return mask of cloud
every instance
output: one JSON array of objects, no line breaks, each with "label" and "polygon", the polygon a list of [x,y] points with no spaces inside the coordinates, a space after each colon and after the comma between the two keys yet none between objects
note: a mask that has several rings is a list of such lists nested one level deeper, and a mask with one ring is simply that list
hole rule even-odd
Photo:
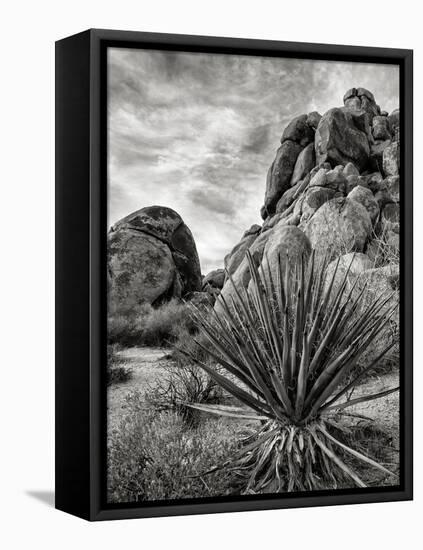
[{"label": "cloud", "polygon": [[190,228],[196,240],[203,272],[223,265],[223,258],[238,241],[245,229],[260,221],[259,211],[263,201],[267,169],[274,157],[283,129],[294,116],[316,110],[323,113],[331,107],[342,105],[342,96],[348,88],[362,86],[371,90],[382,108],[390,112],[399,105],[399,72],[396,66],[288,59],[111,48],[108,53],[109,79],[109,139],[108,180],[109,198],[108,213],[110,225],[129,213],[145,206],[157,204],[171,207],[179,213]]}]

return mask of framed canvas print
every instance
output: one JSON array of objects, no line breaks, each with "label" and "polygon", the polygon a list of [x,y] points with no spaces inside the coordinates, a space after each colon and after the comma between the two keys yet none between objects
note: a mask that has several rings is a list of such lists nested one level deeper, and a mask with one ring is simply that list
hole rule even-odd
[{"label": "framed canvas print", "polygon": [[412,498],[412,51],[405,50],[95,30],[89,30],[56,43],[56,507],[90,520],[406,500]]}]

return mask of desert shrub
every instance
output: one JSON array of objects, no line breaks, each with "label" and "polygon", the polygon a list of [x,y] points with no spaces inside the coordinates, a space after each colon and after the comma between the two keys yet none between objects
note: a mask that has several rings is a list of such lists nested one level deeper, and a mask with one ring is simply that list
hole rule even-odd
[{"label": "desert shrub", "polygon": [[172,410],[181,416],[185,423],[189,427],[196,427],[200,423],[201,412],[193,408],[188,405],[199,403],[207,404],[214,403],[219,403],[222,399],[223,391],[216,381],[196,365],[191,363],[182,365],[174,364],[164,367],[166,373],[156,380],[155,386],[150,386],[145,394],[145,398],[148,404],[156,409],[161,411],[168,410]]},{"label": "desert shrub", "polygon": [[132,369],[129,368],[124,360],[120,359],[118,352],[117,354],[118,349],[116,345],[107,345],[107,384],[111,385],[115,383],[125,382],[131,379],[133,374]]},{"label": "desert shrub", "polygon": [[[213,325],[207,317],[197,314],[197,322],[209,340],[208,353],[228,373],[223,375],[208,364],[194,360],[228,392],[238,399],[242,407],[197,404],[196,408],[206,412],[248,420],[260,421],[254,435],[243,441],[242,450],[236,457],[231,457],[224,465],[227,470],[246,475],[243,491],[249,493],[309,490],[342,486],[349,482],[360,487],[367,486],[358,474],[357,464],[363,463],[380,471],[392,479],[396,477],[385,467],[357,449],[332,417],[347,408],[382,397],[400,389],[395,387],[375,394],[366,394],[354,399],[344,400],[349,391],[361,382],[364,374],[372,370],[393,346],[393,342],[386,342],[377,357],[349,382],[347,377],[388,324],[396,308],[387,308],[384,295],[363,303],[363,293],[353,294],[354,286],[347,290],[349,268],[335,286],[338,264],[328,285],[326,281],[327,260],[317,263],[313,252],[310,260],[299,261],[293,267],[288,258],[279,257],[277,271],[272,273],[267,263],[259,270],[247,250],[247,258],[252,278],[248,290],[239,290],[234,286],[234,298],[230,307],[223,299],[220,303],[220,326]],[[220,345],[224,337],[225,346]]]},{"label": "desert shrub", "polygon": [[146,345],[158,345],[169,344],[176,341],[181,331],[191,334],[195,332],[196,328],[190,312],[189,306],[183,302],[172,300],[156,309],[152,308],[146,316],[141,320],[142,328],[142,343]]},{"label": "desert shrub", "polygon": [[130,310],[123,313],[119,311],[110,311],[108,322],[108,337],[110,345],[117,343],[127,346],[169,346],[183,334],[189,336],[196,332],[195,323],[190,313],[189,305],[179,300],[174,299],[156,308],[146,304]]},{"label": "desert shrub", "polygon": [[108,368],[107,384],[110,385],[117,383],[126,382],[132,378],[133,373],[131,369],[123,365],[119,365],[117,366],[113,366]]},{"label": "desert shrub", "polygon": [[108,450],[108,497],[110,502],[125,502],[154,501],[166,499],[205,497],[237,493],[239,485],[236,477],[232,473],[219,470],[206,476],[202,474],[210,470],[236,450],[236,437],[233,432],[238,428],[221,420],[209,419],[201,425],[201,429],[187,430],[182,418],[173,412],[163,412],[148,411],[140,395],[135,393],[128,400],[129,411],[122,421],[118,429],[109,435]]}]

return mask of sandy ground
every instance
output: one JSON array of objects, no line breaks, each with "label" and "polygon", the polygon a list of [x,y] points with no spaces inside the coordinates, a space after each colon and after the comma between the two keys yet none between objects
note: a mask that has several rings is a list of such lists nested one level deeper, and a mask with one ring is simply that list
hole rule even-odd
[{"label": "sandy ground", "polygon": [[[345,411],[356,413],[374,419],[380,427],[390,433],[395,441],[398,442],[399,434],[399,391],[376,400],[362,403],[345,409]],[[399,386],[399,373],[387,374],[373,378],[367,381],[362,385],[357,387],[351,398],[353,399],[361,396],[365,394],[376,393]]]},{"label": "sandy ground", "polygon": [[114,384],[108,388],[108,421],[109,429],[113,429],[117,427],[126,410],[125,403],[125,396],[132,391],[137,390],[142,392],[146,390],[149,384],[154,385],[155,380],[163,373],[163,366],[168,360],[166,357],[170,350],[163,348],[145,347],[139,348],[135,347],[119,351],[117,356],[124,361],[125,366],[131,369],[133,374],[131,379],[126,382]]}]

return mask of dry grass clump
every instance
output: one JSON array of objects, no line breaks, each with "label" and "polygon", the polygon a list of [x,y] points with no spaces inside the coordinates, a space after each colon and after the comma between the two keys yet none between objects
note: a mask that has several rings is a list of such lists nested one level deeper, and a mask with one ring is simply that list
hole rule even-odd
[{"label": "dry grass clump", "polygon": [[399,265],[400,261],[399,242],[395,240],[397,234],[385,227],[378,232],[374,232],[367,252],[373,262],[374,267],[383,267],[389,265]]}]

